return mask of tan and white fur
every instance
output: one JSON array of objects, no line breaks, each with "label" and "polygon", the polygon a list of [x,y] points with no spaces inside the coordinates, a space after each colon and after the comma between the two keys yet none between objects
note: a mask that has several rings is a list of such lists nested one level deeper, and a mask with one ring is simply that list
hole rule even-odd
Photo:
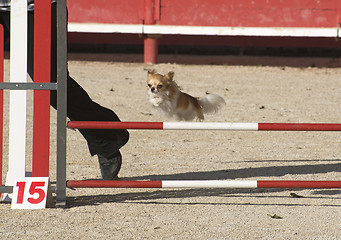
[{"label": "tan and white fur", "polygon": [[179,87],[173,79],[174,75],[174,72],[169,72],[165,75],[159,74],[154,70],[148,72],[147,82],[149,98],[151,104],[159,109],[168,116],[173,118],[179,121],[191,121],[195,119],[200,121],[204,120],[204,114],[213,113],[217,112],[220,108],[225,102],[223,98],[215,94],[208,94],[204,97],[194,97],[184,92],[180,91]]}]

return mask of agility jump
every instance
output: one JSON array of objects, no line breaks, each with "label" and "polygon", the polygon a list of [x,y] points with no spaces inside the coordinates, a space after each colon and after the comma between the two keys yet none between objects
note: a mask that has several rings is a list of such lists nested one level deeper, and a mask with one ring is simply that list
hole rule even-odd
[{"label": "agility jump", "polygon": [[[74,129],[124,129],[147,130],[217,130],[240,131],[341,131],[341,124],[333,123],[240,123],[218,122],[110,122],[88,121],[69,121],[67,127]],[[166,181],[162,180],[158,181],[119,181],[115,180],[111,181],[93,180],[69,180],[66,187],[75,188],[305,188],[309,189],[328,188],[341,188],[341,181],[302,181],[268,180],[247,180],[243,181],[233,180],[234,181],[226,180],[178,180]]]},{"label": "agility jump", "polygon": [[[241,181],[213,180],[185,181],[181,180],[167,181],[107,181],[99,180],[89,181],[85,180],[81,181],[73,180],[66,181],[66,126],[70,128],[125,129],[156,130],[223,130],[246,131],[341,131],[341,124],[337,123],[240,123],[176,122],[72,122],[66,123],[66,28],[66,1],[62,0],[57,3],[58,45],[58,86],[52,86],[47,83],[41,83],[30,88],[27,85],[14,83],[11,85],[5,85],[0,89],[21,90],[33,89],[36,90],[57,90],[58,96],[57,127],[57,157],[56,202],[56,206],[64,207],[66,203],[66,187],[75,188],[91,187],[92,188],[203,188],[341,188],[341,181],[287,181],[259,180]],[[48,143],[44,139],[49,136],[48,127],[41,128],[41,122],[38,122],[34,124],[41,130],[35,137],[33,141],[37,145],[37,150],[34,150],[33,169],[33,175],[37,176],[48,175],[48,144],[43,144],[45,150],[41,152],[41,142]],[[42,114],[41,119],[45,126],[46,120],[50,117],[46,114]],[[37,116],[41,108],[37,106],[34,115]],[[36,0],[37,5],[43,3],[43,0]],[[41,51],[42,55],[50,50],[46,49]],[[48,98],[48,94],[42,94],[44,99]],[[2,90],[0,90],[0,96],[2,104]],[[12,177],[12,166],[9,176]],[[48,48],[48,42],[43,46]],[[43,108],[49,108],[46,103]],[[15,127],[12,125],[9,127],[13,130]],[[45,72],[40,75],[49,75]],[[44,23],[40,26],[44,29]],[[2,122],[2,110],[0,119]],[[23,42],[20,38],[18,42]]]}]

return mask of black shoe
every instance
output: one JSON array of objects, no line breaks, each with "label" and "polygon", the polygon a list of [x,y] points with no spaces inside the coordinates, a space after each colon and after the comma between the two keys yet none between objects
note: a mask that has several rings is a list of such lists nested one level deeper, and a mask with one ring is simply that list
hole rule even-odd
[{"label": "black shoe", "polygon": [[101,173],[103,180],[112,180],[116,178],[118,173],[120,170],[122,162],[122,157],[120,153],[120,151],[119,151],[109,158],[107,158],[99,154],[98,153],[98,158],[101,171]]}]

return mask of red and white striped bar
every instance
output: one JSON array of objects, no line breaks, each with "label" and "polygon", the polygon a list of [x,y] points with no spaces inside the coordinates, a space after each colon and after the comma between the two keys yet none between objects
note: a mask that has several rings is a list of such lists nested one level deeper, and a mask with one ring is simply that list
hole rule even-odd
[{"label": "red and white striped bar", "polygon": [[74,188],[283,188],[322,189],[332,189],[341,188],[341,181],[291,181],[269,180],[240,180],[242,181],[234,180],[171,180],[161,181],[163,180],[155,181],[128,181],[114,180],[110,181],[106,180],[68,180],[67,183],[67,187]]},{"label": "red and white striped bar", "polygon": [[341,124],[337,123],[240,123],[218,122],[121,122],[99,121],[70,121],[67,126],[70,128],[81,129],[133,129],[156,130],[223,130],[246,131],[341,131]]}]

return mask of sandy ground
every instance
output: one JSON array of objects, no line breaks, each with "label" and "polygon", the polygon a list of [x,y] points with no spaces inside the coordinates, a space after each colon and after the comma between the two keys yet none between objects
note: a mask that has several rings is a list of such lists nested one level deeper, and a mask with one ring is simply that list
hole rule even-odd
[{"label": "sandy ground", "polygon": [[[12,210],[9,203],[0,202],[0,239],[225,239],[341,239],[341,191],[334,189],[307,190],[293,189],[75,189],[67,189],[67,209],[50,208],[42,210]],[[146,68],[153,68],[162,73],[174,71],[176,80],[183,90],[195,96],[201,96],[208,92],[220,94],[228,104],[217,115],[207,115],[205,121],[238,122],[340,122],[341,112],[341,71],[339,59],[288,59],[266,58],[204,58],[180,62],[187,57],[161,58],[163,62],[169,61],[178,63],[164,63],[151,66],[139,62],[129,63],[131,56],[109,55],[81,61],[82,56],[73,56],[69,63],[70,73],[88,92],[95,101],[115,111],[123,121],[169,121],[164,116],[150,106],[146,90]],[[268,179],[291,180],[336,180],[341,178],[341,138],[338,132],[237,132],[215,131],[139,131],[130,130],[130,142],[122,148],[123,164],[119,177],[123,180],[264,180]],[[100,175],[97,157],[90,157],[85,141],[77,131],[67,130],[67,179],[99,179]],[[56,112],[51,109],[51,182],[55,181],[56,140],[55,135]],[[28,170],[30,167],[31,150],[28,145]],[[30,121],[28,122],[28,143],[31,139]],[[5,142],[4,155],[8,154],[8,146]],[[301,198],[292,198],[291,193],[298,194]],[[28,118],[32,118],[32,112],[28,110]],[[4,173],[8,167],[5,162]],[[8,69],[8,60],[4,65]],[[272,218],[276,214],[280,219]]]}]

